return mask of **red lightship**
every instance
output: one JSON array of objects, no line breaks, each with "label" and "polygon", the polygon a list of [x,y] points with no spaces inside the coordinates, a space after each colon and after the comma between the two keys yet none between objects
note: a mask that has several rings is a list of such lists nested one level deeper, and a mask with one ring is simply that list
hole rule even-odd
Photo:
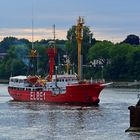
[{"label": "red lightship", "polygon": [[[78,76],[73,74],[68,74],[68,72],[65,74],[61,75],[56,73],[54,76],[54,61],[56,53],[56,51],[55,47],[50,47],[47,52],[49,57],[49,62],[50,68],[49,75],[47,78],[43,78],[43,79],[37,76],[20,76],[10,77],[9,85],[8,87],[8,91],[12,98],[17,101],[31,101],[42,102],[53,103],[66,104],[64,103],[73,104],[80,104],[89,105],[98,104],[100,100],[99,97],[101,91],[102,91],[106,84],[100,82],[94,83],[95,82],[90,82],[82,81],[80,77],[80,65],[81,43],[82,39],[81,32],[83,25],[83,19],[79,17],[79,18],[77,26],[77,31],[78,51]],[[36,55],[32,50],[32,57],[33,57],[37,56]]]}]

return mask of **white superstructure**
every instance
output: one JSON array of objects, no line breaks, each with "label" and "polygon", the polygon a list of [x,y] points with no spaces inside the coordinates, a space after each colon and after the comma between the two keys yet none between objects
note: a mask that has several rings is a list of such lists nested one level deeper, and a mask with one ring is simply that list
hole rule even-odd
[{"label": "white superstructure", "polygon": [[9,84],[10,87],[24,87],[29,86],[29,83],[27,83],[27,76],[16,76],[14,77],[10,77]]}]

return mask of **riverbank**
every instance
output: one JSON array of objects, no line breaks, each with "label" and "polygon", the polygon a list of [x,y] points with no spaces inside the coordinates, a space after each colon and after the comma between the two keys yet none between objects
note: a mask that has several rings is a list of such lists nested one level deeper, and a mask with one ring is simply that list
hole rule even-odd
[{"label": "riverbank", "polygon": [[[115,88],[140,88],[140,81],[136,81],[132,82],[111,82],[113,83],[109,85],[106,87]],[[9,80],[7,79],[0,79],[0,84],[8,84]]]},{"label": "riverbank", "polygon": [[0,79],[0,83],[2,84],[6,84],[10,81],[7,79]]},{"label": "riverbank", "polygon": [[140,81],[135,81],[133,82],[113,82],[112,86],[111,84],[110,87],[115,88],[140,88]]}]

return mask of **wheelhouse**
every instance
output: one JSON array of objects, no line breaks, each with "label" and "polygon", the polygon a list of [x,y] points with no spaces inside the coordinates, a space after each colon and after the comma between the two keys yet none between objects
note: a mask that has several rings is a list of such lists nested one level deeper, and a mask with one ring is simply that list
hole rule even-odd
[{"label": "wheelhouse", "polygon": [[29,86],[29,83],[27,81],[27,77],[25,76],[17,76],[13,77],[10,77],[9,84],[10,87],[25,87]]}]

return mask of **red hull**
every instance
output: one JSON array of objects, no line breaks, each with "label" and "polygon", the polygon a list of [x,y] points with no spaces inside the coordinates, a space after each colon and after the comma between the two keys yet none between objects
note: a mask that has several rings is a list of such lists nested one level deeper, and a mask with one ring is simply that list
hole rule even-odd
[{"label": "red hull", "polygon": [[75,84],[67,85],[66,87],[66,91],[65,93],[55,94],[51,92],[53,91],[41,91],[43,90],[33,91],[28,89],[24,89],[8,87],[8,89],[9,93],[14,100],[21,101],[37,101],[37,102],[41,101],[49,103],[59,103],[64,104],[62,103],[77,104],[98,104],[100,100],[99,99],[99,95],[102,90],[105,87],[101,84],[97,83],[84,83],[82,84]]}]

